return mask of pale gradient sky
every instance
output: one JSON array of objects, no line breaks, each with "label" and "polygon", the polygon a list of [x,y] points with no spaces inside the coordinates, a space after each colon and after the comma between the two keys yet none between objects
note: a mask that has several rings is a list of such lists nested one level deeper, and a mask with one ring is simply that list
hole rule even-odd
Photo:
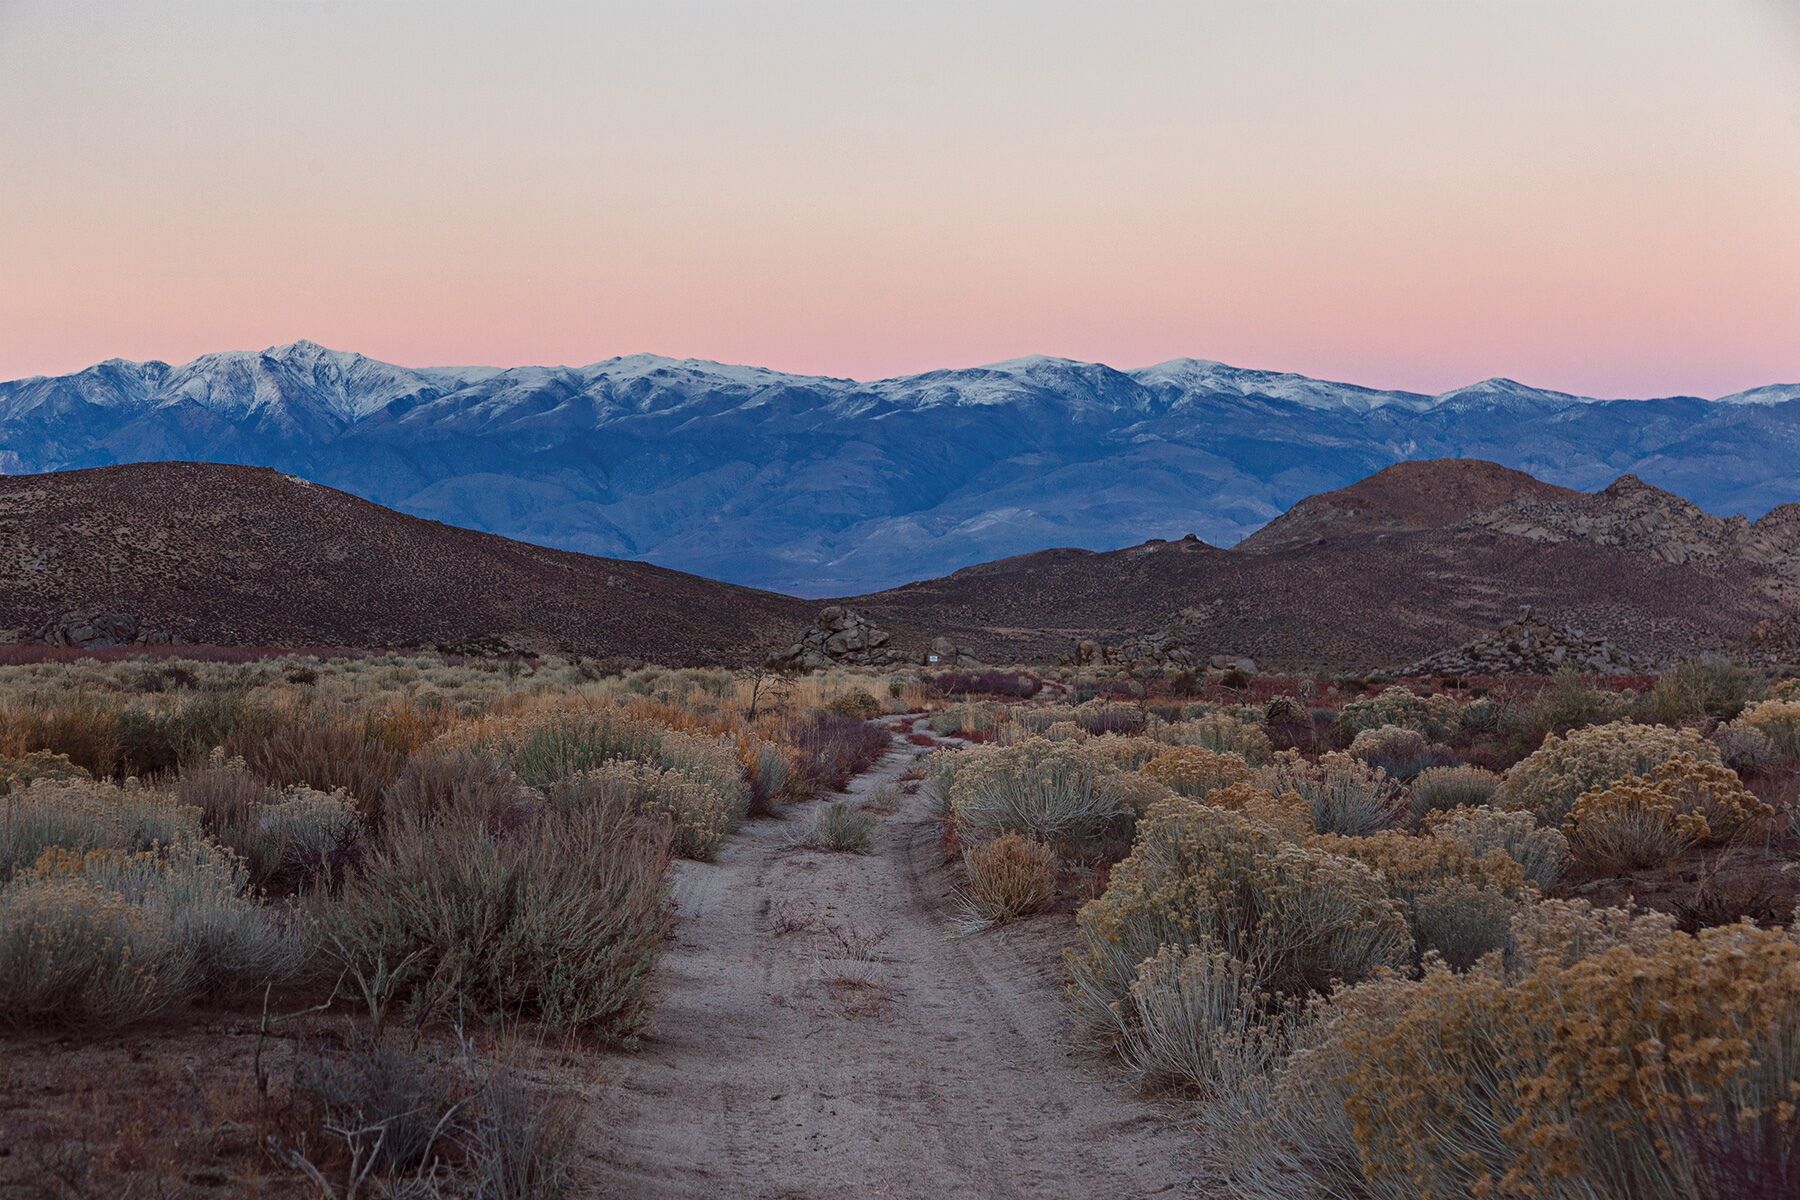
[{"label": "pale gradient sky", "polygon": [[110,356],[168,359],[307,338],[406,364],[584,362],[641,350],[867,378],[1042,352],[1133,366],[1188,355],[1432,392],[1496,374],[1595,395],[1714,394],[1800,377],[1800,0],[1263,0],[549,4],[232,2],[146,4],[0,0],[0,378],[73,369]]}]

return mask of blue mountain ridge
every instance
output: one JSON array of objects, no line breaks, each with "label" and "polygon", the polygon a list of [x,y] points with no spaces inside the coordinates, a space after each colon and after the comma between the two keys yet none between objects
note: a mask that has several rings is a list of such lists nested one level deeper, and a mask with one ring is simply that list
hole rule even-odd
[{"label": "blue mountain ridge", "polygon": [[642,354],[576,367],[402,367],[303,341],[264,350],[211,353],[182,366],[110,360],[73,374],[0,383],[0,471],[13,474],[163,459],[269,466],[420,516],[559,548],[651,562],[741,584],[808,596],[866,593],[990,560],[1055,546],[1109,549],[1191,532],[1219,546],[1236,543],[1304,497],[1351,483],[1399,460],[1448,457],[1486,458],[1572,488],[1596,489],[1628,471],[1717,513],[1754,516],[1800,497],[1800,385],[1773,385],[1726,397],[1595,400],[1494,379],[1436,396],[1375,389],[1188,358],[1132,370],[1042,356],[864,383]]}]

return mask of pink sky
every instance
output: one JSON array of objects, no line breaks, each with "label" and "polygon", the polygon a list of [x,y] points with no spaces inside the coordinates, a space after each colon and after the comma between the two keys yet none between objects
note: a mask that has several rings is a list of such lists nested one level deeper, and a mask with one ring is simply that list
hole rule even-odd
[{"label": "pink sky", "polygon": [[1790,0],[1285,0],[1143,3],[702,3],[555,5],[241,3],[125,5],[0,0],[0,378],[71,370],[111,356],[170,359],[307,338],[406,364],[584,362],[641,350],[867,378],[1042,352],[1132,366],[1184,355],[1433,392],[1494,375],[1598,395],[1705,394],[1800,378],[1800,23]]}]

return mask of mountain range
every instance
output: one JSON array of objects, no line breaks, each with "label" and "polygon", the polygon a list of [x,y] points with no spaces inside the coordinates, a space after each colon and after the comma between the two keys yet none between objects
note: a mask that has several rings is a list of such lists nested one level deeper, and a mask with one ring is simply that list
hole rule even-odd
[{"label": "mountain range", "polygon": [[303,341],[262,351],[209,354],[184,365],[111,360],[70,375],[0,382],[0,471],[16,474],[177,459],[270,467],[407,513],[535,544],[647,562],[749,586],[811,597],[871,592],[1051,546],[1103,550],[1192,533],[1220,547],[1238,543],[1305,497],[1351,483],[1399,461],[1445,457],[1490,459],[1558,485],[1591,491],[1628,472],[1716,513],[1757,516],[1800,495],[1792,464],[1800,450],[1800,384],[1768,386],[1714,399],[1597,400],[1495,379],[1435,396],[1355,386],[1186,358],[1135,370],[1043,357],[866,382],[638,354],[581,367],[401,367]]}]

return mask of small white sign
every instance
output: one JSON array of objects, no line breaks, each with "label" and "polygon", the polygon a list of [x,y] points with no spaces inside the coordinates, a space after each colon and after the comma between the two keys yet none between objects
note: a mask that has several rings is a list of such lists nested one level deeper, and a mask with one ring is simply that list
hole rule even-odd
[{"label": "small white sign", "polygon": [[935,654],[928,655],[928,662],[934,664],[939,661],[939,656]]}]

